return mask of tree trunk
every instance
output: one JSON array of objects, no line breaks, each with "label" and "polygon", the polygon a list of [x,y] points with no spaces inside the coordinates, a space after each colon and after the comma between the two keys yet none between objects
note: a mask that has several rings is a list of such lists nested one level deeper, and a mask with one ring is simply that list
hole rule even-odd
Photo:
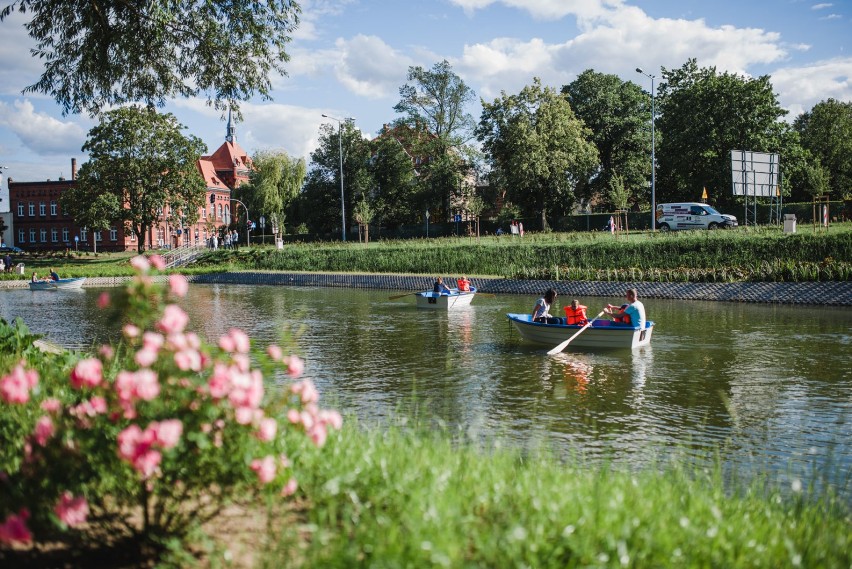
[{"label": "tree trunk", "polygon": [[143,224],[139,227],[139,231],[137,232],[134,226],[134,233],[136,233],[137,239],[137,253],[142,254],[146,251],[145,242],[145,235],[147,232],[146,230],[147,228],[145,224]]},{"label": "tree trunk", "polygon": [[547,231],[548,227],[546,217],[546,208],[542,208],[541,213],[541,223],[542,231]]}]

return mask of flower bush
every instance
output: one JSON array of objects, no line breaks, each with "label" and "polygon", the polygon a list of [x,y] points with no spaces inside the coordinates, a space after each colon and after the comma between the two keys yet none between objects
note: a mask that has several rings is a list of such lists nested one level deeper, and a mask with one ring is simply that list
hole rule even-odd
[{"label": "flower bush", "polygon": [[[97,302],[103,310],[119,302],[125,319],[120,343],[102,346],[95,355],[43,353],[32,346],[34,338],[20,320],[11,325],[0,322],[0,511],[0,545],[27,544],[40,534],[84,526],[93,519],[121,520],[122,526],[149,538],[184,536],[233,501],[269,497],[283,500],[297,492],[297,483],[288,449],[296,432],[303,432],[316,446],[323,446],[329,428],[340,429],[342,420],[337,412],[320,409],[318,392],[309,380],[299,380],[304,362],[275,345],[255,350],[247,334],[233,328],[212,346],[187,329],[189,318],[176,302],[188,291],[186,279],[172,274],[165,285],[154,281],[152,271],[164,268],[161,257],[132,259],[136,274],[125,295],[102,293]],[[293,383],[268,390],[267,383],[280,369]]]}]

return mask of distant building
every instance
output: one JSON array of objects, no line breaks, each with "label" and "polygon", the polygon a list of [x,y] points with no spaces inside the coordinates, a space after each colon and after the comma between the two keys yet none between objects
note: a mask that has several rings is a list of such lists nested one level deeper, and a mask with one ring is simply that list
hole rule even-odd
[{"label": "distant building", "polygon": [[[70,180],[60,179],[56,181],[18,182],[8,179],[13,244],[27,251],[75,249],[89,251],[96,249],[100,251],[114,251],[137,250],[138,244],[133,231],[126,231],[121,221],[116,223],[107,231],[93,232],[75,223],[74,219],[62,212],[59,203],[60,195],[76,183],[76,159],[72,159],[72,174]],[[200,157],[196,167],[207,185],[204,204],[199,209],[197,223],[185,226],[170,224],[167,220],[169,211],[163,211],[160,221],[150,228],[146,240],[146,247],[150,249],[178,247],[184,245],[204,245],[212,235],[220,233],[232,223],[231,191],[248,180],[252,161],[236,141],[235,130],[230,113],[225,141],[212,155]]]}]

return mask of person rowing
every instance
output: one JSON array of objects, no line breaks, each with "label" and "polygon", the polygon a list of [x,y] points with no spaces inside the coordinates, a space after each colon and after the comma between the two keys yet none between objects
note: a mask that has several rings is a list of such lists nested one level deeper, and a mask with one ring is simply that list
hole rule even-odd
[{"label": "person rowing", "polygon": [[615,321],[640,327],[640,329],[644,329],[646,325],[646,315],[645,308],[642,302],[638,300],[638,291],[634,288],[630,288],[625,292],[626,304],[619,306],[608,304],[604,311],[606,313],[613,316]]}]

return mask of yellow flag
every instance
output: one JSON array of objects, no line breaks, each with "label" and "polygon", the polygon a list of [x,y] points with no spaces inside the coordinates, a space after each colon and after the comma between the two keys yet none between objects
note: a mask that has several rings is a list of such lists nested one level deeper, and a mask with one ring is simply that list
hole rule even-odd
[{"label": "yellow flag", "polygon": [[708,197],[707,191],[705,186],[703,189],[702,198],[703,199],[707,199]]}]

